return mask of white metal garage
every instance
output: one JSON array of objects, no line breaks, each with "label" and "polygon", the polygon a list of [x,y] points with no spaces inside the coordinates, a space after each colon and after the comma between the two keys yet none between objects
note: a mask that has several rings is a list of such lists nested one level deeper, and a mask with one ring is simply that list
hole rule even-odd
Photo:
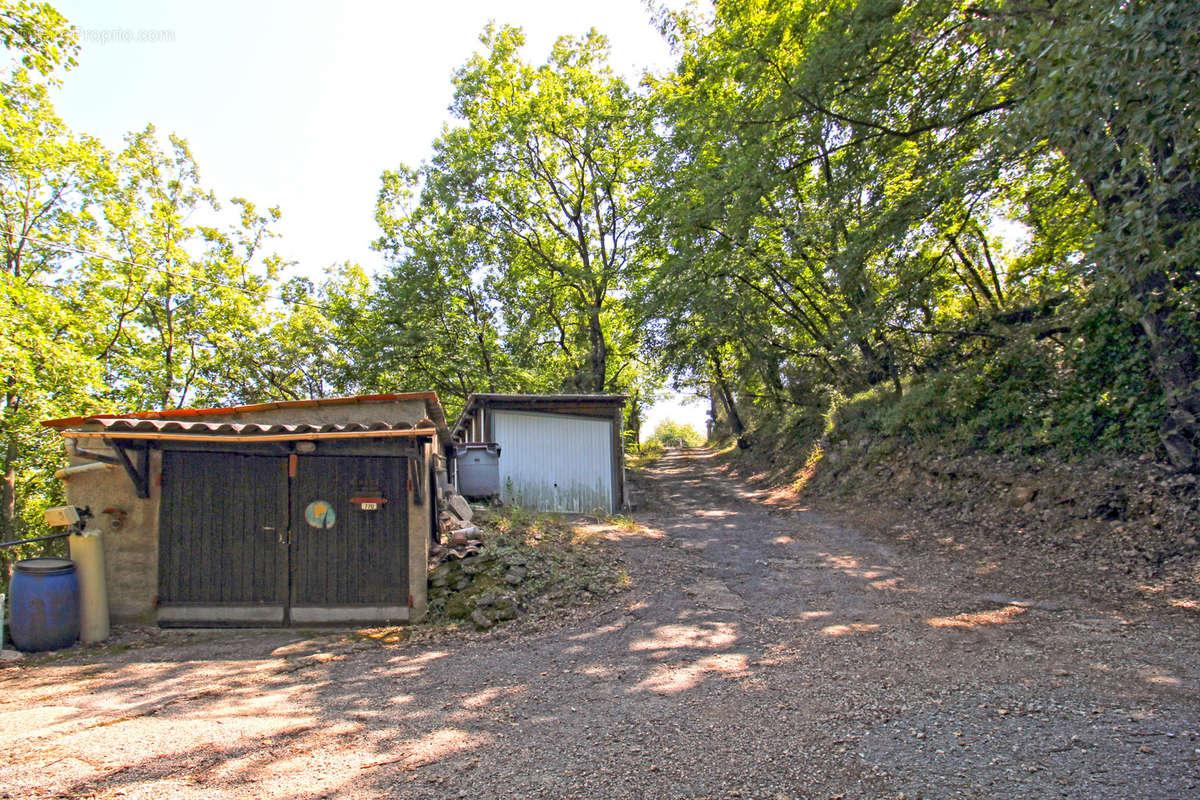
[{"label": "white metal garage", "polygon": [[471,394],[451,433],[457,444],[493,443],[499,446],[499,495],[502,502],[534,510],[577,513],[616,512],[624,506],[624,463],[622,439],[624,395],[545,395]]},{"label": "white metal garage", "polygon": [[613,495],[612,476],[612,421],[551,414],[497,410],[494,415],[494,435],[501,448],[499,463],[502,502],[531,509],[581,513],[598,510],[607,512],[611,507]]}]

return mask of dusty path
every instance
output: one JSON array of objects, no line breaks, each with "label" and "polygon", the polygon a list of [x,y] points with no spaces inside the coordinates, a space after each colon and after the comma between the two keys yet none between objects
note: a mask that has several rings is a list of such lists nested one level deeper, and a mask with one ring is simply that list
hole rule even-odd
[{"label": "dusty path", "polygon": [[188,797],[745,798],[813,797],[1184,798],[1200,794],[1200,640],[1194,622],[1180,617],[1126,618],[1064,598],[974,595],[971,568],[951,563],[922,563],[808,512],[767,513],[749,490],[723,483],[703,452],[665,457],[648,480],[660,506],[641,520],[662,535],[625,538],[636,589],[587,620],[537,634],[504,633],[466,642],[394,646],[292,632],[199,633],[88,660],[74,658],[24,670],[0,669],[0,796]]}]

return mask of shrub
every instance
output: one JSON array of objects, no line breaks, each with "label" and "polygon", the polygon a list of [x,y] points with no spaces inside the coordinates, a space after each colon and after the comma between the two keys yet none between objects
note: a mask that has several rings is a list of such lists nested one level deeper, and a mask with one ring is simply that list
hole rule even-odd
[{"label": "shrub", "polygon": [[667,418],[657,425],[646,444],[656,443],[664,447],[696,447],[704,444],[705,437],[691,426],[679,423]]},{"label": "shrub", "polygon": [[1067,347],[1049,339],[1020,338],[954,366],[906,381],[902,398],[897,399],[889,387],[877,387],[843,401],[833,413],[834,436],[871,434],[919,439],[933,437],[944,447],[1014,453],[1054,451],[1066,456],[1095,452],[1145,452],[1156,447],[1155,425],[1165,412],[1144,349],[1136,346],[1138,332],[1114,315],[1097,314],[1082,320]]}]

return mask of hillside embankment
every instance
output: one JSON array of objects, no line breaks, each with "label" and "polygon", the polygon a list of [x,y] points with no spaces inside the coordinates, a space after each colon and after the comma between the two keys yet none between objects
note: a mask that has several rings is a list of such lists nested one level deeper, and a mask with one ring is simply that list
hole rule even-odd
[{"label": "hillside embankment", "polygon": [[1200,498],[1197,475],[1179,473],[1150,458],[1100,457],[1069,461],[1047,457],[1014,457],[982,453],[950,454],[935,441],[917,442],[900,437],[834,434],[816,442],[788,441],[787,436],[755,437],[750,449],[730,448],[723,456],[727,472],[769,491],[770,502],[780,505],[810,505],[839,513],[873,535],[934,556],[973,560],[978,575],[1002,585],[1018,582],[1032,591],[1049,595],[1072,595],[1090,599],[1101,606],[1158,607],[1193,614],[1200,612]]}]

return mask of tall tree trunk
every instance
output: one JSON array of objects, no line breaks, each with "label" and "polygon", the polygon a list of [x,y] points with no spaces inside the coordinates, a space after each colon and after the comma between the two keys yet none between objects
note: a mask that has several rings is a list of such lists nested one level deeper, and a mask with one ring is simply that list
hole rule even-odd
[{"label": "tall tree trunk", "polygon": [[4,463],[4,486],[0,491],[0,537],[5,540],[17,539],[17,437],[9,433],[5,444]]},{"label": "tall tree trunk", "polygon": [[3,468],[3,484],[0,488],[0,539],[7,540],[17,538],[15,501],[17,446],[15,434],[9,433],[6,437]]},{"label": "tall tree trunk", "polygon": [[601,324],[599,307],[593,307],[589,313],[589,335],[590,341],[589,364],[590,391],[601,393],[606,392],[607,362],[607,344]]},{"label": "tall tree trunk", "polygon": [[[1105,217],[1104,225],[1116,243],[1127,243],[1121,228],[1126,207],[1132,204],[1156,211],[1163,236],[1162,249],[1190,262],[1181,271],[1183,282],[1174,286],[1169,275],[1145,262],[1145,255],[1132,256],[1124,266],[1133,270],[1129,299],[1145,310],[1138,319],[1147,340],[1148,348],[1167,411],[1157,433],[1172,466],[1181,470],[1200,472],[1200,374],[1195,341],[1171,319],[1181,291],[1194,290],[1197,278],[1196,254],[1178,252],[1181,237],[1200,206],[1200,182],[1189,178],[1187,161],[1180,161],[1173,168],[1168,165],[1175,153],[1173,143],[1162,142],[1150,169],[1138,171],[1134,156],[1095,164],[1089,152],[1078,145],[1094,133],[1091,124],[1083,125],[1078,136],[1062,150]],[[1122,118],[1113,108],[1105,135],[1111,138],[1111,150],[1119,156],[1138,152],[1135,144],[1130,144],[1128,125],[1111,123]],[[1167,197],[1154,203],[1154,190],[1167,190]]]},{"label": "tall tree trunk", "polygon": [[855,344],[863,358],[866,367],[865,378],[868,386],[872,386],[889,377],[886,367],[879,355],[865,337],[861,337],[855,340]]},{"label": "tall tree trunk", "polygon": [[[10,425],[6,424],[3,461],[3,482],[0,488],[0,540],[8,540],[17,538],[16,493],[16,465],[19,453],[17,435]],[[21,402],[20,397],[10,389],[4,396],[4,407],[5,416],[11,417],[16,414]]]},{"label": "tall tree trunk", "polygon": [[715,426],[719,411],[718,407],[717,392],[715,386],[709,386],[709,395],[710,407],[706,417],[706,440],[711,441],[714,436]]},{"label": "tall tree trunk", "polygon": [[710,355],[716,385],[730,423],[731,433],[735,436],[741,436],[745,431],[745,426],[737,410],[734,398],[726,378],[718,356]]},{"label": "tall tree trunk", "polygon": [[[1167,414],[1160,424],[1158,434],[1172,466],[1180,470],[1195,471],[1200,470],[1200,397],[1196,352],[1189,336],[1171,321],[1171,304],[1155,303],[1139,320],[1147,338],[1155,372],[1167,407]],[[1161,291],[1168,291],[1167,278],[1158,272],[1135,286],[1135,293],[1144,303]]]},{"label": "tall tree trunk", "polygon": [[896,400],[903,398],[903,387],[900,377],[899,367],[894,347],[883,333],[877,331],[876,336],[882,355],[883,366],[891,380]]}]

